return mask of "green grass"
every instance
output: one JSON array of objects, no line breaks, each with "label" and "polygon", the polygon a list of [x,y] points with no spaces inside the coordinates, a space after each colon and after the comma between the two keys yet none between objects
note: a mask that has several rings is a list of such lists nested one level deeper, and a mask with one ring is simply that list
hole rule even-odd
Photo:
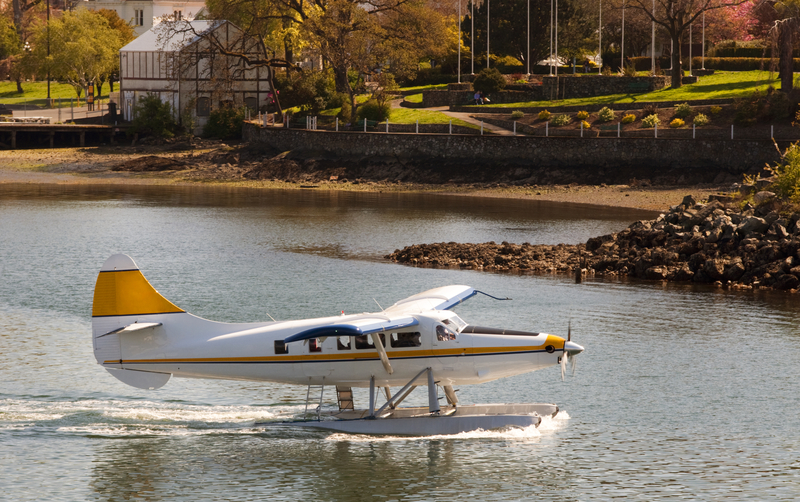
[{"label": "green grass", "polygon": [[669,87],[648,93],[634,94],[621,94],[583,98],[578,98],[555,101],[533,101],[517,103],[496,104],[484,105],[485,106],[501,108],[533,107],[578,106],[582,105],[647,102],[734,98],[747,96],[756,90],[764,90],[770,85],[777,86],[779,82],[775,73],[771,80],[769,71],[750,71],[744,72],[718,71],[713,75],[700,77],[697,84],[685,85],[676,89]]},{"label": "green grass", "polygon": [[447,124],[452,120],[453,125],[458,125],[473,128],[478,127],[459,119],[455,119],[448,116],[441,112],[421,109],[415,109],[397,108],[391,110],[390,122],[400,124],[414,124],[418,119],[420,124]]},{"label": "green grass", "polygon": [[422,93],[418,93],[420,94],[414,94],[405,96],[404,99],[406,102],[413,103],[422,103],[423,97]]},{"label": "green grass", "polygon": [[437,84],[433,85],[427,85],[408,87],[402,87],[397,90],[401,91],[418,91],[420,92],[424,90],[442,89],[446,89],[448,84]]},{"label": "green grass", "polygon": [[[47,91],[47,85],[46,81],[29,82],[22,82],[23,94],[17,94],[16,83],[12,81],[0,81],[0,103],[20,105],[25,104],[44,107],[46,106]],[[68,107],[70,104],[70,100],[77,97],[75,90],[71,85],[55,82],[51,82],[51,98],[57,100],[61,97],[61,107]],[[106,93],[110,90],[107,82],[102,88]],[[96,99],[101,98],[96,95]],[[102,98],[107,98],[107,95]]]}]

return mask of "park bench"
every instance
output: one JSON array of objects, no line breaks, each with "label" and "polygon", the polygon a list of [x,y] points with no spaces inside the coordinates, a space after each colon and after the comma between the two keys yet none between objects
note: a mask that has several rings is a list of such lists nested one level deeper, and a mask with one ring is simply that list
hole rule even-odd
[{"label": "park bench", "polygon": [[650,91],[650,83],[646,82],[633,82],[628,84],[627,89],[630,93],[636,92],[640,93]]}]

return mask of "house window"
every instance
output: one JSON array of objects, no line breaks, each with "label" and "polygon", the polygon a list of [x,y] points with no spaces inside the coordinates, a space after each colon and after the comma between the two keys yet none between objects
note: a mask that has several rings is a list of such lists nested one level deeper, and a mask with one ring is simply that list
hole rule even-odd
[{"label": "house window", "polygon": [[173,14],[174,20],[181,20],[182,18],[182,11],[178,10],[176,12],[175,10]]},{"label": "house window", "polygon": [[257,111],[257,98],[253,97],[246,97],[244,100],[245,106],[246,106],[253,111]]},{"label": "house window", "polygon": [[134,25],[137,26],[143,26],[144,24],[144,11],[139,9],[137,9],[133,12],[135,12],[134,17]]},{"label": "house window", "polygon": [[210,99],[206,97],[201,97],[197,99],[196,110],[196,115],[205,117],[210,115]]}]

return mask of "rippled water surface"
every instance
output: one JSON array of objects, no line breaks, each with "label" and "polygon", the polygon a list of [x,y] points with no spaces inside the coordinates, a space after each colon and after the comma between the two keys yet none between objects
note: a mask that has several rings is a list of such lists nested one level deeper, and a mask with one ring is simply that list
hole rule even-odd
[{"label": "rippled water surface", "polygon": [[[514,276],[467,271],[417,269],[386,263],[381,256],[407,244],[440,241],[572,243],[620,229],[649,213],[544,203],[420,195],[261,191],[202,188],[83,187],[0,185],[0,486],[3,500],[611,500],[792,500],[800,498],[799,303],[794,295],[759,292],[736,292],[649,283],[588,281],[578,286],[562,276]],[[288,319],[373,310],[430,287],[460,283],[515,300],[503,303],[477,297],[456,309],[470,323],[564,334],[571,318],[573,338],[587,348],[578,360],[577,374],[562,384],[558,368],[460,389],[461,402],[556,402],[565,413],[536,429],[480,432],[433,438],[376,438],[255,425],[290,418],[302,410],[305,388],[253,383],[174,379],[157,392],[126,387],[94,363],[90,334],[91,295],[99,267],[108,256],[119,251],[131,255],[157,289],[176,304],[198,316],[225,321]],[[368,396],[357,390],[356,398],[363,406]]]}]

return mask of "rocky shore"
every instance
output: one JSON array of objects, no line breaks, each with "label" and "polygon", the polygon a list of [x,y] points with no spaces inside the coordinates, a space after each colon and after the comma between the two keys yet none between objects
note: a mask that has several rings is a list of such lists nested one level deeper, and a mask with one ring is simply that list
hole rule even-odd
[{"label": "rocky shore", "polygon": [[584,244],[541,245],[501,243],[468,244],[444,243],[412,245],[386,256],[389,260],[415,266],[529,273],[562,273],[604,276],[627,276],[650,280],[707,283],[714,283],[734,288],[767,288],[796,291],[800,285],[800,213],[787,214],[771,192],[758,192],[742,209],[737,202],[724,203],[716,199],[701,205],[691,196],[653,220],[636,222],[618,233],[591,238]]}]

